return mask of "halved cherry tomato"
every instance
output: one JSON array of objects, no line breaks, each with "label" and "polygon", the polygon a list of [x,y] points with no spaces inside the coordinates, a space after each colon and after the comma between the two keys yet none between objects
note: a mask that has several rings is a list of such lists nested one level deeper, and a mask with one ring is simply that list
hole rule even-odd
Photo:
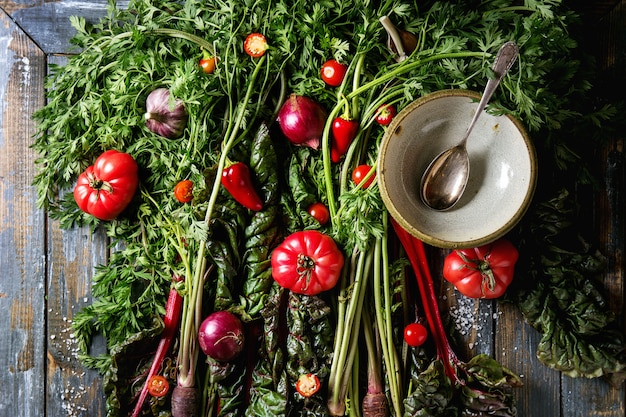
[{"label": "halved cherry tomato", "polygon": [[[360,165],[355,168],[352,172],[352,181],[358,186],[366,177],[372,169],[372,167],[364,164],[365,165]],[[375,171],[366,181],[362,186],[362,188],[367,188],[371,185],[375,178]]]},{"label": "halved cherry tomato", "polygon": [[335,87],[339,86],[342,83],[348,68],[347,65],[340,63],[334,59],[330,59],[323,64],[321,68],[321,77],[324,82],[330,86]]},{"label": "halved cherry tomato", "polygon": [[330,214],[328,208],[322,202],[317,202],[310,205],[307,210],[308,214],[317,220],[321,225],[325,225],[330,220]]},{"label": "halved cherry tomato", "polygon": [[193,199],[193,182],[189,180],[183,180],[176,184],[174,191],[174,195],[177,200],[182,203],[190,203]]},{"label": "halved cherry tomato", "polygon": [[382,104],[377,110],[376,115],[376,119],[377,123],[383,126],[389,125],[397,113],[396,108],[392,105],[386,104]]},{"label": "halved cherry tomato", "polygon": [[244,44],[244,51],[250,56],[254,58],[258,58],[264,55],[265,52],[268,48],[268,44],[266,38],[263,34],[257,33],[250,33],[246,38]]},{"label": "halved cherry tomato", "polygon": [[310,397],[320,390],[320,381],[317,375],[310,373],[308,374],[302,374],[298,379],[295,384],[295,388],[298,393],[304,397]]},{"label": "halved cherry tomato", "polygon": [[426,341],[428,336],[428,332],[425,326],[420,323],[411,323],[406,326],[404,330],[404,339],[407,345],[414,347],[420,346]]},{"label": "halved cherry tomato", "polygon": [[148,391],[151,396],[158,397],[163,397],[168,393],[169,389],[169,383],[166,378],[160,375],[153,375],[148,381]]}]

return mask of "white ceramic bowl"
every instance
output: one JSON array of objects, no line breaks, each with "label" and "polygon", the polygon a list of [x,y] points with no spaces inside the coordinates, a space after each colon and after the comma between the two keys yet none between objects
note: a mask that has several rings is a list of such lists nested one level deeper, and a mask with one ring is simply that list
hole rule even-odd
[{"label": "white ceramic bowl", "polygon": [[431,245],[442,248],[463,248],[480,246],[496,240],[508,232],[519,222],[531,202],[537,179],[537,162],[534,148],[527,132],[519,121],[509,116],[494,116],[485,112],[478,120],[466,144],[470,160],[470,176],[465,192],[457,204],[447,211],[436,211],[425,205],[419,197],[419,184],[421,176],[428,165],[440,152],[459,143],[474,114],[480,97],[479,93],[463,90],[445,90],[430,94],[410,104],[397,115],[385,134],[381,144],[378,163],[378,179],[383,201],[393,218],[412,235]]}]

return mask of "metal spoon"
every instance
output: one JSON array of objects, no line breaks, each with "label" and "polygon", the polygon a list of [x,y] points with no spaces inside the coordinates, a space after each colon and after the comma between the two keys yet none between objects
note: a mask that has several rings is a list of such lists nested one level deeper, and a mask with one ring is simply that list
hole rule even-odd
[{"label": "metal spoon", "polygon": [[468,180],[470,167],[468,153],[466,147],[467,140],[475,124],[500,82],[516,60],[518,53],[518,46],[513,42],[507,42],[499,49],[492,68],[496,78],[488,80],[482,96],[471,122],[459,144],[440,153],[427,167],[421,179],[420,186],[420,195],[424,203],[433,209],[440,211],[448,210],[456,204],[464,192]]}]

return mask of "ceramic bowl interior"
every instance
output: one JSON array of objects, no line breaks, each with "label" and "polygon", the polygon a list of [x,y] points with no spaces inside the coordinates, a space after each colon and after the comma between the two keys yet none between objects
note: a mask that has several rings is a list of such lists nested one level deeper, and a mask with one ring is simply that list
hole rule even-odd
[{"label": "ceramic bowl interior", "polygon": [[515,118],[508,116],[495,116],[485,112],[478,120],[467,142],[467,148],[470,159],[470,175],[464,194],[455,206],[446,211],[436,211],[425,205],[419,195],[419,183],[422,175],[429,163],[441,152],[459,143],[476,110],[480,95],[474,92],[462,90],[446,90],[430,94],[412,103],[400,112],[389,127],[382,140],[378,164],[378,180],[383,200],[392,217],[411,234],[431,245],[443,248],[474,247],[489,243],[503,236],[517,224],[528,208],[535,188],[537,176],[537,164],[535,150],[529,137],[522,124]]}]

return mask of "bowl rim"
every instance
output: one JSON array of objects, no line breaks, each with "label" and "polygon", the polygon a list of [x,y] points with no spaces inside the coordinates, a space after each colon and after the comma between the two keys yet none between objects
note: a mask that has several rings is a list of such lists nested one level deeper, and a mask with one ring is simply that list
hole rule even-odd
[{"label": "bowl rim", "polygon": [[383,160],[388,147],[391,142],[390,138],[395,132],[397,127],[412,111],[430,101],[446,97],[466,97],[479,100],[482,95],[475,91],[464,89],[447,89],[429,93],[417,99],[410,103],[396,115],[385,132],[381,141],[377,164],[377,175],[381,197],[386,208],[395,221],[413,236],[432,246],[447,249],[455,249],[476,247],[488,244],[503,236],[513,229],[526,213],[532,201],[536,188],[538,173],[538,164],[536,151],[531,138],[526,128],[519,119],[509,114],[502,115],[509,119],[520,133],[529,152],[530,171],[529,176],[529,182],[526,193],[520,206],[510,219],[499,229],[485,236],[466,241],[451,241],[424,233],[411,224],[395,207],[387,191],[386,179]]}]

